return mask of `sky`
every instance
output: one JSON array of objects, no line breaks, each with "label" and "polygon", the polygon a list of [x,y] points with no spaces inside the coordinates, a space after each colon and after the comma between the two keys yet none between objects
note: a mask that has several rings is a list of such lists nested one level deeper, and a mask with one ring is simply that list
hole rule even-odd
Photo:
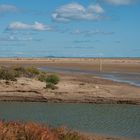
[{"label": "sky", "polygon": [[140,0],[0,0],[0,57],[140,57]]}]

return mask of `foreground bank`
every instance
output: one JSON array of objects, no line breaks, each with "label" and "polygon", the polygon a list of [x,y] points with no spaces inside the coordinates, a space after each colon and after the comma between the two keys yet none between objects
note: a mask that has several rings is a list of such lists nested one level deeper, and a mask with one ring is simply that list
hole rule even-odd
[{"label": "foreground bank", "polygon": [[[140,104],[140,87],[131,86],[131,85],[114,82],[110,80],[107,80],[96,77],[94,74],[86,75],[78,74],[66,74],[62,73],[64,74],[59,74],[61,80],[58,85],[58,89],[52,90],[45,89],[45,83],[38,81],[33,78],[29,78],[21,77],[15,82],[9,82],[9,84],[5,84],[5,82],[1,81],[0,88],[0,101],[18,101],[51,102],[59,102],[82,103],[116,103],[123,104],[121,103],[130,104]],[[29,66],[40,67],[51,66],[55,67],[58,66],[62,68],[74,68],[84,70],[84,69],[91,70],[99,70],[99,59],[69,58],[56,58],[52,59],[48,58],[34,58],[36,59],[28,58],[0,58],[0,66],[16,66],[14,65],[22,66]],[[113,72],[115,71],[130,72],[135,73],[139,72],[140,64],[140,59],[125,59],[119,58],[117,59],[102,59],[103,71]]]},{"label": "foreground bank", "polygon": [[101,103],[130,104],[140,104],[140,89],[139,87],[131,86],[126,84],[122,84],[107,80],[105,80],[89,75],[74,75],[62,74],[58,74],[61,80],[57,86],[57,89],[47,89],[45,88],[46,84],[33,78],[29,78],[23,77],[18,78],[17,81],[12,81],[8,82],[8,85],[5,81],[1,80],[0,83],[0,100],[3,101],[28,101],[39,102],[43,102],[72,103]]}]

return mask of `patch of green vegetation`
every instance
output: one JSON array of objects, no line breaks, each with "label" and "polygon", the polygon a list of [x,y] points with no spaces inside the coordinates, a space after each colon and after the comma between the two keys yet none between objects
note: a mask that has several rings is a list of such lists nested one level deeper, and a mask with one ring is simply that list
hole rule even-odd
[{"label": "patch of green vegetation", "polygon": [[46,79],[46,83],[51,83],[55,85],[58,84],[59,80],[60,82],[60,79],[57,75],[53,74],[51,75],[49,75]]},{"label": "patch of green vegetation", "polygon": [[60,80],[60,79],[57,75],[53,74],[48,76],[47,75],[46,82],[46,88],[54,90],[57,89],[56,83],[57,84],[58,84]]},{"label": "patch of green vegetation", "polygon": [[16,71],[17,75],[18,75],[18,77],[24,76],[25,72],[26,74],[26,69],[24,67],[18,66],[11,66],[13,67],[9,67],[9,71],[10,69]]},{"label": "patch of green vegetation", "polygon": [[25,74],[29,77],[35,77],[35,76],[40,74],[40,71],[36,68],[32,67],[29,67],[25,68]]},{"label": "patch of green vegetation", "polygon": [[46,82],[46,77],[47,79],[46,73],[43,72],[38,75],[38,80],[42,82]]},{"label": "patch of green vegetation", "polygon": [[8,84],[8,81],[16,81],[18,77],[36,78],[38,80],[42,82],[46,82],[46,88],[54,90],[58,88],[54,85],[58,84],[58,83],[60,80],[60,78],[56,75],[55,74],[49,75],[47,77],[46,72],[41,71],[36,68],[32,67],[25,67],[17,66],[13,66],[11,67],[0,67],[0,80],[6,80]]},{"label": "patch of green vegetation", "polygon": [[5,67],[1,67],[0,70],[0,80],[5,80],[9,81],[7,80],[12,81],[16,81],[16,78],[19,77],[18,73],[14,70],[13,69],[9,69]]},{"label": "patch of green vegetation", "polygon": [[23,73],[26,71],[24,67],[18,66],[13,66],[9,68],[13,69],[18,72]]},{"label": "patch of green vegetation", "polygon": [[41,73],[37,68],[31,67],[26,67],[26,68],[18,66],[14,66],[10,67],[0,67],[0,79],[3,80],[16,81],[17,76],[18,77],[22,77],[33,78],[37,76]]}]

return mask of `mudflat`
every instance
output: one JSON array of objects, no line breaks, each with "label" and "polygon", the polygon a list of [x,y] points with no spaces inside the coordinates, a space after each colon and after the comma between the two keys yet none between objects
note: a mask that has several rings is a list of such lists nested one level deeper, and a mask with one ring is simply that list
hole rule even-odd
[{"label": "mudflat", "polygon": [[41,66],[52,66],[56,67],[58,66],[63,68],[67,67],[68,68],[76,68],[90,70],[99,70],[100,63],[102,63],[102,70],[105,71],[114,71],[131,72],[140,72],[140,58],[0,58],[0,65],[24,65]]}]

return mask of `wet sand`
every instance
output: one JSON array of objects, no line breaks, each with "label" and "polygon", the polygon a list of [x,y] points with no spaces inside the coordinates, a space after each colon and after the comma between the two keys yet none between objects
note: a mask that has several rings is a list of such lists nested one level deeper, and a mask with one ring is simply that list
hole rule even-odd
[{"label": "wet sand", "polygon": [[102,71],[109,71],[134,72],[140,72],[140,59],[136,58],[135,59],[127,58],[118,58],[114,59],[104,58],[101,59],[97,58],[0,58],[0,65],[29,65],[41,67],[44,66],[49,66],[58,67],[56,66],[63,68],[75,68],[89,70],[94,70],[98,71],[100,70],[99,66],[101,61],[102,65]]}]

